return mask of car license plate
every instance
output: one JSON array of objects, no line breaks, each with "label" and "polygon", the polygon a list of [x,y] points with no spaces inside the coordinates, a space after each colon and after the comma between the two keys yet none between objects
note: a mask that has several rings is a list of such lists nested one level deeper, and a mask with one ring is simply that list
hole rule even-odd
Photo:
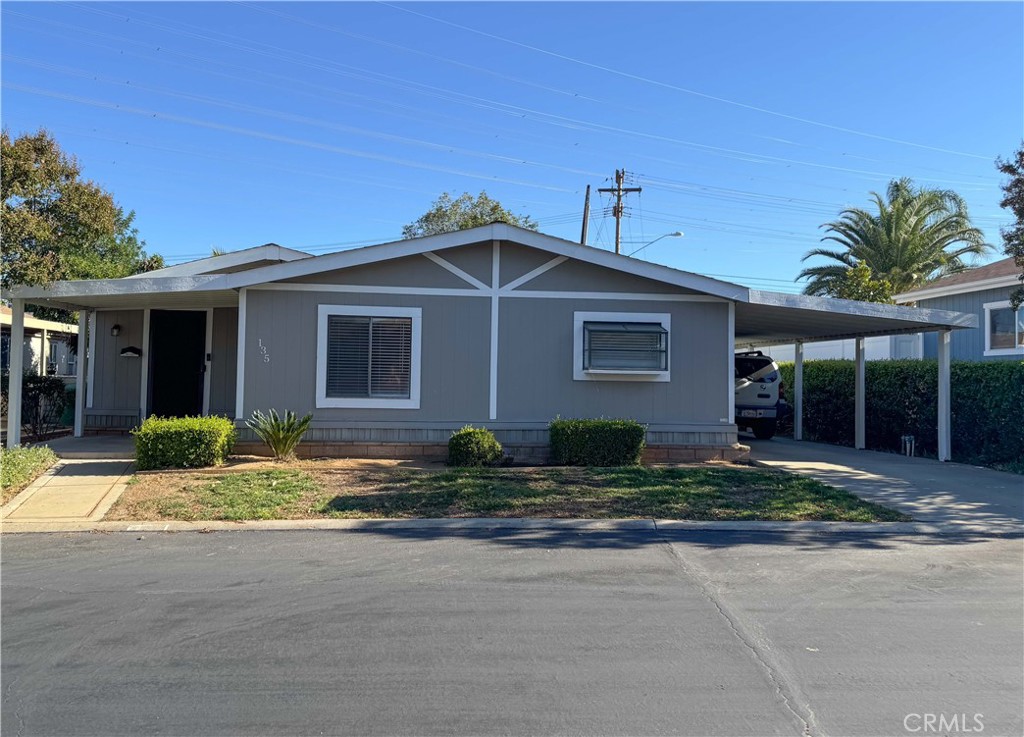
[{"label": "car license plate", "polygon": [[754,410],[741,410],[741,417],[756,417],[758,413]]}]

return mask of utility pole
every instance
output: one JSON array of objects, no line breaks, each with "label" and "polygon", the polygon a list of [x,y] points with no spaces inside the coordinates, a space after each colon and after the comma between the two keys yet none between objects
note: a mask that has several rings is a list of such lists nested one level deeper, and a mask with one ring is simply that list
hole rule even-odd
[{"label": "utility pole", "polygon": [[642,191],[641,187],[627,188],[622,187],[626,173],[624,169],[616,169],[615,176],[616,188],[601,188],[597,191],[604,193],[614,193],[616,196],[616,203],[613,207],[613,215],[616,221],[615,244],[615,253],[620,254],[621,234],[621,220],[623,216],[624,210],[622,203],[623,196],[628,193],[636,192],[638,193]]},{"label": "utility pole", "polygon": [[580,242],[583,246],[587,244],[588,231],[590,207],[590,196],[591,186],[588,184],[586,188],[585,202],[583,216],[581,238]]}]

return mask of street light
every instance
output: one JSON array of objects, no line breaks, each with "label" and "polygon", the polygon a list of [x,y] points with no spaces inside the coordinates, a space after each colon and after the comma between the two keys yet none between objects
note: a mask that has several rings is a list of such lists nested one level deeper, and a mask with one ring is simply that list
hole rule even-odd
[{"label": "street light", "polygon": [[645,244],[631,253],[626,255],[630,257],[647,247],[660,240],[667,237],[683,237],[684,233],[680,231],[673,232],[664,234]]}]

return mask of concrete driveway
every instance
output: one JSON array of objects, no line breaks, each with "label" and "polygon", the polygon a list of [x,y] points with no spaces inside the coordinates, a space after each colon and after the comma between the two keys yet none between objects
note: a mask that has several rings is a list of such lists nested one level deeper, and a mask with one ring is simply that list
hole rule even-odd
[{"label": "concrete driveway", "polygon": [[22,735],[902,735],[918,734],[926,714],[973,728],[977,714],[986,735],[1020,735],[1024,727],[1022,540],[982,535],[900,537],[879,533],[806,535],[799,533],[396,529],[370,531],[64,534],[3,536],[2,731]]},{"label": "concrete driveway", "polygon": [[1024,520],[1024,476],[979,467],[829,445],[776,438],[767,442],[745,437],[743,441],[751,446],[751,459],[766,465],[813,477],[826,483],[846,489],[864,498],[906,512],[917,521],[1020,531]]}]

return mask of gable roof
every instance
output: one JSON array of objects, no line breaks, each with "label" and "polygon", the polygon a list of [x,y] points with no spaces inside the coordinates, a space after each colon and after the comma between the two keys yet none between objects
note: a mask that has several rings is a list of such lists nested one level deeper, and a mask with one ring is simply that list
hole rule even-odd
[{"label": "gable roof", "polygon": [[209,257],[126,277],[126,279],[157,278],[200,275],[215,273],[226,273],[255,268],[265,265],[311,258],[310,254],[300,251],[283,247],[273,243],[240,250],[216,256]]},{"label": "gable roof", "polygon": [[1016,265],[1012,256],[980,267],[974,268],[936,280],[918,289],[895,295],[894,299],[900,302],[908,302],[935,297],[979,291],[1006,286],[1012,286],[1019,282],[1020,270]]}]

